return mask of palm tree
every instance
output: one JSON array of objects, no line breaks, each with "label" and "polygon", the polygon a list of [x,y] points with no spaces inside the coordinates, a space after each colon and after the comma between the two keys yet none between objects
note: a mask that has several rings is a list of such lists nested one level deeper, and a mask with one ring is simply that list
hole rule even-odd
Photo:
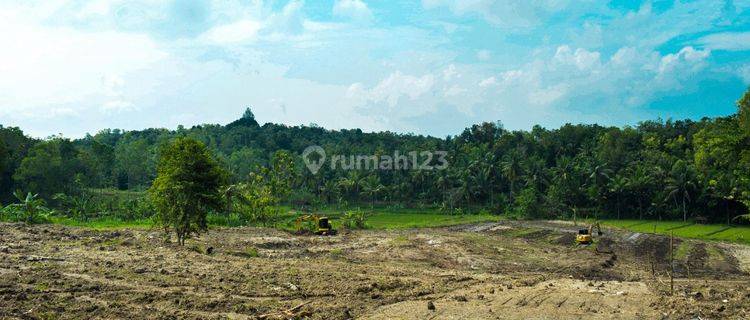
[{"label": "palm tree", "polygon": [[525,163],[525,173],[526,171],[525,179],[527,187],[533,187],[539,190],[544,190],[544,187],[548,182],[546,175],[546,165],[544,160],[537,157],[528,159]]},{"label": "palm tree", "polygon": [[610,179],[611,181],[612,170],[608,168],[606,164],[599,164],[590,169],[588,179],[591,183],[589,187],[590,195],[594,200],[597,206],[601,206],[605,200],[606,184]]},{"label": "palm tree", "polygon": [[616,203],[617,217],[618,221],[621,217],[621,201],[622,195],[629,187],[629,180],[625,177],[620,175],[616,175],[610,180],[609,187],[609,191],[614,194],[615,194],[616,198]]},{"label": "palm tree", "polygon": [[324,184],[321,187],[321,193],[326,200],[326,203],[331,203],[334,198],[335,200],[337,193],[337,183],[333,180],[326,180]]},{"label": "palm tree", "polygon": [[647,170],[645,166],[636,164],[637,167],[631,176],[630,182],[628,185],[631,190],[633,190],[638,200],[639,212],[639,220],[643,218],[643,201],[649,192],[649,190],[653,182],[653,178],[652,177]]},{"label": "palm tree", "polygon": [[[446,202],[446,198],[448,194],[448,190],[451,186],[450,178],[446,175],[441,174],[438,178],[437,181],[437,186],[440,190],[441,191],[442,199],[444,203]],[[453,209],[452,206],[452,201],[451,204],[451,209]]]},{"label": "palm tree", "polygon": [[371,201],[371,207],[374,207],[374,203],[378,194],[379,194],[383,191],[385,187],[380,183],[380,179],[375,175],[371,175],[363,180],[362,185],[363,193],[369,197]]},{"label": "palm tree", "polygon": [[510,202],[512,203],[514,200],[515,182],[520,178],[523,173],[523,169],[521,165],[521,156],[520,152],[516,149],[509,152],[504,158],[501,164],[501,171],[504,177],[509,180],[510,186]]},{"label": "palm tree", "polygon": [[681,160],[678,160],[673,166],[669,177],[667,180],[667,184],[666,189],[668,194],[667,198],[673,198],[677,203],[678,197],[681,199],[682,205],[683,221],[687,221],[687,202],[691,201],[690,192],[695,189],[695,184],[693,180],[693,172],[688,164]]},{"label": "palm tree", "polygon": [[345,198],[349,195],[350,195],[352,191],[354,188],[354,182],[346,177],[341,177],[336,183],[336,187],[341,198]]},{"label": "palm tree", "polygon": [[589,179],[593,182],[594,186],[598,187],[610,180],[610,176],[612,175],[612,170],[606,167],[606,164],[602,164],[596,166],[592,169],[590,174]]},{"label": "palm tree", "polygon": [[470,174],[469,170],[461,170],[458,180],[459,184],[457,191],[461,198],[465,199],[468,207],[471,207],[471,202],[473,190],[473,185],[474,183],[471,175]]},{"label": "palm tree", "polygon": [[352,190],[350,191],[353,191],[355,197],[359,197],[360,186],[363,179],[363,178],[362,174],[358,171],[354,170],[355,171],[350,171],[349,176],[348,178],[351,183]]}]

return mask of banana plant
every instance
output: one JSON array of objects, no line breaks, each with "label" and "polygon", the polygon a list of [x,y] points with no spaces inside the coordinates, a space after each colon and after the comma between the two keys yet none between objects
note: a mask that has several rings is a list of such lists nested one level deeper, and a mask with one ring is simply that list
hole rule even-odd
[{"label": "banana plant", "polygon": [[51,210],[47,208],[46,209],[44,199],[39,198],[38,194],[33,194],[29,191],[25,196],[19,190],[13,193],[19,203],[10,204],[2,209],[4,215],[9,215],[11,220],[22,221],[30,224],[46,220]]}]

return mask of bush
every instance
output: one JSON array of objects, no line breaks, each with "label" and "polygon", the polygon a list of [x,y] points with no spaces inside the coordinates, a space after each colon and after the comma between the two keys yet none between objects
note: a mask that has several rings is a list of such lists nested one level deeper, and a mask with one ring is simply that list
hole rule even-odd
[{"label": "bush", "polygon": [[123,211],[122,218],[129,220],[134,220],[145,219],[153,216],[155,211],[153,204],[148,197],[143,198],[129,199],[125,199],[120,202],[119,206],[121,211]]},{"label": "bush", "polygon": [[275,221],[279,214],[279,209],[274,205],[277,201],[270,187],[264,181],[262,175],[251,174],[248,182],[235,184],[230,186],[225,191],[225,197],[230,207],[228,209],[238,216],[244,223],[259,223],[267,227],[271,222]]},{"label": "bush", "polygon": [[75,196],[70,196],[63,193],[57,193],[52,198],[60,204],[68,217],[73,218],[79,221],[87,221],[93,215],[95,210],[94,206],[93,197],[85,193]]},{"label": "bush", "polygon": [[528,187],[521,192],[515,199],[514,206],[511,212],[511,216],[515,218],[541,218],[545,216],[543,212],[542,200],[541,194],[533,187]]},{"label": "bush", "polygon": [[342,218],[342,224],[345,228],[352,229],[363,229],[367,228],[367,221],[366,223],[367,218],[366,214],[360,210],[350,211],[345,212]]}]

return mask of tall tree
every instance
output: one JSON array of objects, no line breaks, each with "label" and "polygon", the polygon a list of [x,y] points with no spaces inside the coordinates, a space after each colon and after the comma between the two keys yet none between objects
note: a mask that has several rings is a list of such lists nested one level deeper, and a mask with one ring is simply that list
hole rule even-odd
[{"label": "tall tree", "polygon": [[206,216],[208,211],[221,209],[221,200],[222,194],[219,188],[226,182],[226,174],[217,164],[203,143],[190,138],[178,138],[161,151],[157,170],[158,174],[149,191],[162,225],[167,232],[172,231],[176,233],[179,245],[184,245],[186,239],[190,236],[207,230]]},{"label": "tall tree", "polygon": [[509,181],[510,187],[510,203],[514,202],[514,196],[515,188],[516,184],[521,177],[523,173],[521,154],[521,152],[516,149],[513,149],[504,157],[501,166],[501,171],[504,177]]}]

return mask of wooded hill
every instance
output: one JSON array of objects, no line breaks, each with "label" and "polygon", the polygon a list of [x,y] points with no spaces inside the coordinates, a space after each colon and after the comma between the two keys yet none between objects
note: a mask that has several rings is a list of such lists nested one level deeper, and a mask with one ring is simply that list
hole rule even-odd
[{"label": "wooded hill", "polygon": [[[698,120],[655,120],[624,128],[568,124],[552,130],[536,126],[529,131],[508,131],[498,122],[476,124],[457,135],[443,138],[387,132],[366,133],[358,129],[335,131],[316,126],[259,125],[249,108],[240,119],[227,125],[203,125],[173,130],[151,129],[136,131],[106,130],[75,140],[59,137],[38,140],[25,136],[20,128],[0,127],[0,200],[4,205],[12,200],[12,191],[34,192],[54,205],[53,194],[64,193],[71,196],[93,189],[146,190],[156,177],[156,164],[160,148],[176,137],[191,137],[205,143],[222,166],[230,173],[232,182],[244,182],[252,171],[265,166],[281,151],[294,159],[292,192],[284,200],[290,203],[311,205],[338,203],[353,205],[384,204],[402,206],[434,206],[456,211],[485,211],[527,218],[569,217],[574,213],[614,218],[704,219],[719,222],[733,221],[737,216],[747,214],[750,203],[750,94],[746,93],[738,102],[738,113],[732,116]],[[396,152],[447,150],[448,169],[444,170],[332,170],[327,164],[315,176],[303,164],[301,152],[310,145],[320,145],[328,154],[353,155],[392,155]]]}]

